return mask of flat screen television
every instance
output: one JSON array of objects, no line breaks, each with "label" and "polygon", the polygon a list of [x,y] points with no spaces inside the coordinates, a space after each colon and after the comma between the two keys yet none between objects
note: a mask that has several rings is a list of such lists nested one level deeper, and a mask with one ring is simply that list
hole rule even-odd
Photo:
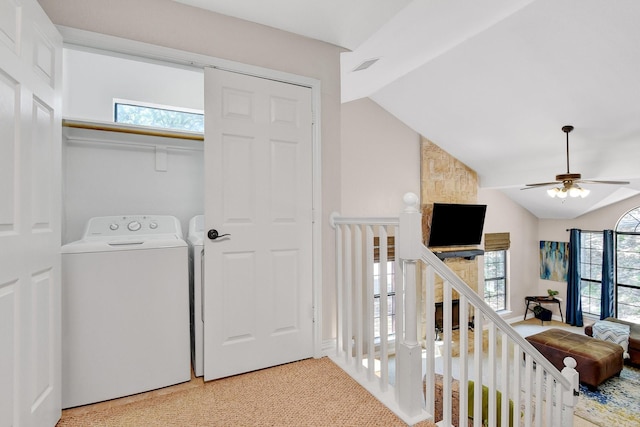
[{"label": "flat screen television", "polygon": [[434,203],[428,246],[433,247],[460,246],[468,246],[477,245],[481,242],[486,211],[486,205],[464,204],[454,204]]}]

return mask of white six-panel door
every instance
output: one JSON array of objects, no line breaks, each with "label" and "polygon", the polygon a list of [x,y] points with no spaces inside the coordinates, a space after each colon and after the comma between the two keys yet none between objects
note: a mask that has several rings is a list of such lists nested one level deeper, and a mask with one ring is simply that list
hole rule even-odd
[{"label": "white six-panel door", "polygon": [[0,426],[54,426],[61,415],[61,379],[60,270],[60,175],[62,38],[35,0],[0,0]]},{"label": "white six-panel door", "polygon": [[[210,380],[302,359],[313,356],[312,255],[312,116],[311,89],[299,86],[221,70],[207,68],[205,74],[205,268],[204,278],[205,379]],[[211,228],[228,235],[211,241],[206,235]]]}]

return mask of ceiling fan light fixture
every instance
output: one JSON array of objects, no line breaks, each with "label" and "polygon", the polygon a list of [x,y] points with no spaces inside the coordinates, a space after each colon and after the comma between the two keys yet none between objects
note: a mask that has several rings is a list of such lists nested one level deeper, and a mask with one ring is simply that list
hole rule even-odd
[{"label": "ceiling fan light fixture", "polygon": [[579,196],[582,198],[585,198],[590,192],[591,191],[586,189],[580,188]]},{"label": "ceiling fan light fixture", "polygon": [[550,197],[555,198],[555,197],[563,199],[567,197],[568,193],[567,188],[562,188],[556,187],[551,189],[547,190],[547,193]]},{"label": "ceiling fan light fixture", "polygon": [[581,188],[577,186],[572,186],[569,190],[569,196],[572,197],[579,197],[581,194]]},{"label": "ceiling fan light fixture", "polygon": [[585,189],[576,184],[572,183],[565,183],[564,187],[557,187],[547,190],[547,194],[553,198],[557,197],[563,199],[568,196],[572,198],[580,197],[585,198],[590,192],[590,190]]}]

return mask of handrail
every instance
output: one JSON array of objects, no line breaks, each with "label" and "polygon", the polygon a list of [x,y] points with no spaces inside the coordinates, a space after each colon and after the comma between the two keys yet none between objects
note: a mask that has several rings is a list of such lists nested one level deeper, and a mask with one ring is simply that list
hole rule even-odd
[{"label": "handrail", "polygon": [[387,225],[391,226],[395,226],[399,225],[399,217],[346,217],[340,216],[340,214],[336,212],[331,212],[329,219],[330,226],[335,229],[336,225],[380,225],[384,226]]},{"label": "handrail", "polygon": [[540,354],[535,347],[519,334],[514,331],[507,322],[492,309],[486,303],[482,298],[469,287],[432,252],[427,247],[423,245],[422,250],[422,260],[436,270],[439,275],[445,280],[458,285],[454,287],[457,292],[465,296],[472,305],[482,309],[480,311],[496,325],[524,350],[528,354],[538,354],[541,356],[536,358],[536,362],[543,367],[546,371],[551,373],[555,380],[559,382],[564,389],[571,389],[573,386],[550,361]]}]

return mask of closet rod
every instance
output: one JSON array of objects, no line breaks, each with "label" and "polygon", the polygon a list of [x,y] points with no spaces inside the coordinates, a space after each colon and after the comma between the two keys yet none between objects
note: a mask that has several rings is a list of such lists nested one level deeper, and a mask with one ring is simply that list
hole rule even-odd
[{"label": "closet rod", "polygon": [[184,132],[165,130],[155,130],[135,127],[125,126],[121,124],[98,123],[94,123],[82,121],[63,119],[62,122],[62,126],[64,127],[104,131],[153,136],[198,141],[204,141],[204,135]]}]

